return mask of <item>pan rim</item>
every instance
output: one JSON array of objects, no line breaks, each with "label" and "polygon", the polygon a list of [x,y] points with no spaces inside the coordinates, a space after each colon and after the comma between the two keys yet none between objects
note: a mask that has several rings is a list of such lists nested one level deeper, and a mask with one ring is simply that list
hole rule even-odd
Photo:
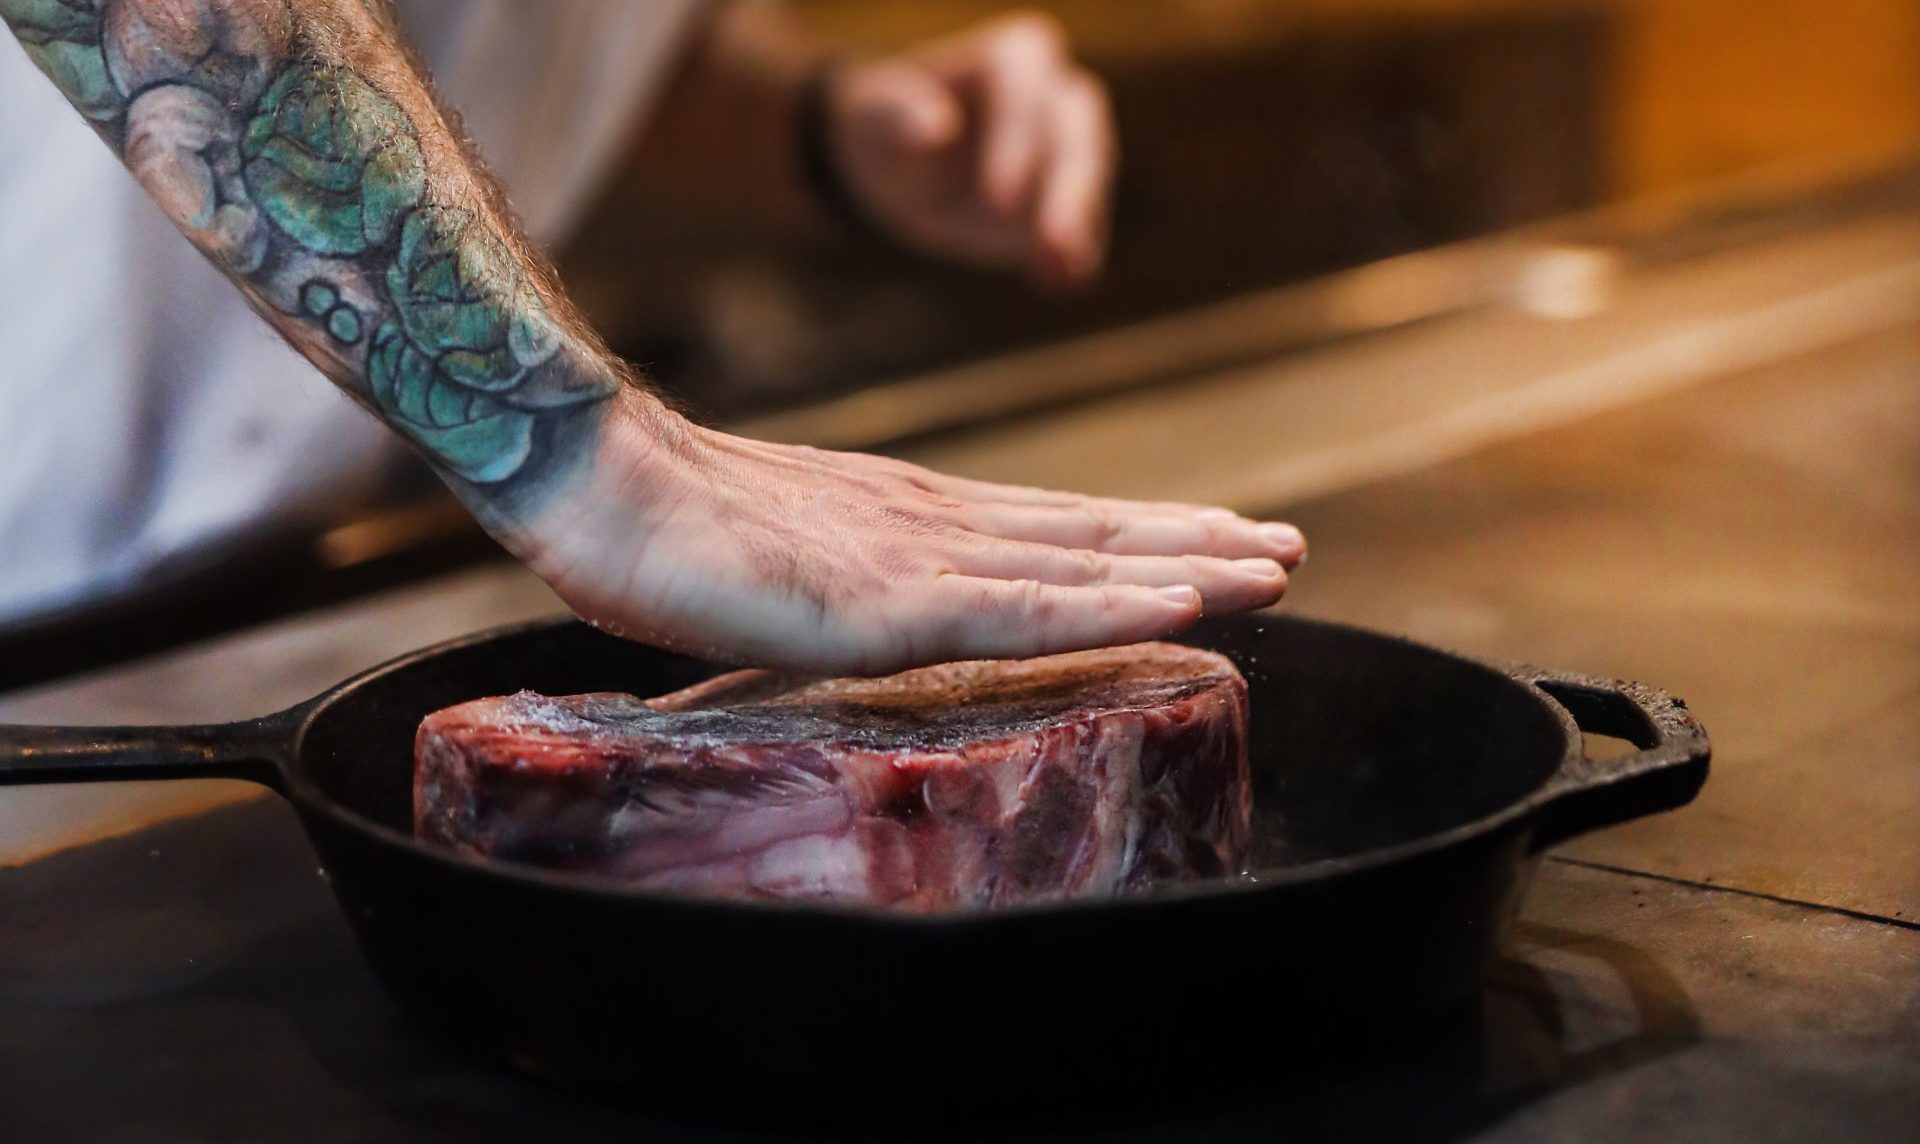
[{"label": "pan rim", "polygon": [[1563,742],[1559,760],[1529,793],[1486,815],[1383,847],[1291,865],[1262,868],[1229,877],[1161,885],[1120,895],[1024,903],[997,908],[911,913],[867,905],[699,897],[636,888],[615,878],[470,857],[424,841],[353,810],[324,792],[308,775],[303,759],[308,730],[338,701],[388,675],[462,649],[533,632],[592,626],[563,614],[481,630],[415,650],[359,672],[289,712],[299,716],[286,759],[282,760],[283,793],[302,815],[317,815],[335,826],[460,876],[477,875],[526,888],[595,902],[732,917],[794,917],[901,930],[938,931],[1072,918],[1152,907],[1198,906],[1359,876],[1472,842],[1532,817],[1555,795],[1555,779],[1584,759],[1583,737],[1571,713],[1538,685],[1513,670],[1403,636],[1325,619],[1269,612],[1222,618],[1227,623],[1276,622],[1330,630],[1397,644],[1471,668],[1498,682],[1516,687],[1560,727]]}]

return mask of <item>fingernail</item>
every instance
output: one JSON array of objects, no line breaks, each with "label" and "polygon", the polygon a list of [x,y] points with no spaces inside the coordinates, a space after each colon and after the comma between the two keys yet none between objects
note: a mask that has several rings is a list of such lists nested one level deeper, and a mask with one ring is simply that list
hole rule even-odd
[{"label": "fingernail", "polygon": [[1282,523],[1266,523],[1259,526],[1258,530],[1262,537],[1279,547],[1292,549],[1305,547],[1305,539],[1300,530],[1291,525]]},{"label": "fingernail", "polygon": [[1265,558],[1245,558],[1234,561],[1238,567],[1248,572],[1267,578],[1276,578],[1282,574],[1282,566],[1276,561]]},{"label": "fingernail", "polygon": [[1157,592],[1160,597],[1172,603],[1185,607],[1191,607],[1197,605],[1200,600],[1199,592],[1192,586],[1181,585],[1158,588]]}]

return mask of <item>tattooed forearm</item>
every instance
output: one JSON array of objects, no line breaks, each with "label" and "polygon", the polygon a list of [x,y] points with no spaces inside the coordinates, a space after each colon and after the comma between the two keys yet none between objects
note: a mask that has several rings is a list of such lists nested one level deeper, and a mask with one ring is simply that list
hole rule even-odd
[{"label": "tattooed forearm", "polygon": [[0,0],[0,13],[34,61],[117,152],[168,216],[245,290],[257,309],[326,373],[418,445],[482,513],[503,521],[539,500],[581,457],[623,375],[566,305],[543,263],[526,248],[475,161],[463,150],[394,33],[385,5],[361,0]]}]

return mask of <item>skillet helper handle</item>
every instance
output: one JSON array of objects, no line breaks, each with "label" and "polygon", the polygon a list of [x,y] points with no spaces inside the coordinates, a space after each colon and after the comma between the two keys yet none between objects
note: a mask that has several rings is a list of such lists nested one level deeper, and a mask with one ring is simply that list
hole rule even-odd
[{"label": "skillet helper handle", "polygon": [[0,725],[0,785],[178,779],[241,779],[278,787],[280,775],[278,762],[292,730],[280,716],[238,723],[194,726],[86,727]]},{"label": "skillet helper handle", "polygon": [[1706,733],[1680,698],[1646,685],[1561,672],[1519,667],[1513,675],[1536,686],[1567,710],[1581,731],[1624,739],[1639,749],[1628,755],[1599,759],[1584,756],[1564,767],[1547,785],[1532,845],[1534,853],[1594,830],[1685,805],[1698,793],[1707,778],[1711,751]]}]

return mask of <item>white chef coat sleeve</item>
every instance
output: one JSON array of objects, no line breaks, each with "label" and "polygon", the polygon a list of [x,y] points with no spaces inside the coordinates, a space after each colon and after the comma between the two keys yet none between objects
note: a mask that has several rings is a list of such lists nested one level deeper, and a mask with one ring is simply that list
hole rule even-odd
[{"label": "white chef coat sleeve", "polygon": [[[395,436],[359,411],[275,335],[176,230],[32,65],[13,37],[0,32],[0,341],[8,350],[0,375],[0,628],[65,606],[136,590],[159,567],[221,551],[242,537],[334,518],[346,507],[376,499],[401,447]],[[398,10],[446,102],[456,109],[536,240],[551,244],[564,238],[641,127],[697,21],[701,0],[398,0]]]}]

